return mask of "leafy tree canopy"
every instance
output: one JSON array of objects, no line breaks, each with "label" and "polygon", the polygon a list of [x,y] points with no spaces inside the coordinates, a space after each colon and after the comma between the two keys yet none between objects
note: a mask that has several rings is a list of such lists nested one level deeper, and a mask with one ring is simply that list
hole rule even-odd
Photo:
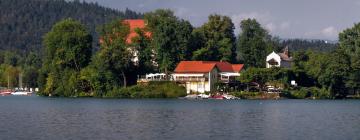
[{"label": "leafy tree canopy", "polygon": [[154,47],[155,54],[156,56],[156,60],[159,66],[160,71],[167,73],[175,68],[178,62],[182,60],[187,60],[190,56],[190,47],[191,33],[193,29],[192,25],[187,21],[179,19],[175,16],[173,12],[169,10],[160,9],[153,12],[146,13],[145,18],[148,23],[148,26],[151,32],[153,33],[152,38],[153,39],[152,44]]},{"label": "leafy tree canopy", "polygon": [[270,42],[271,37],[265,29],[261,27],[261,25],[254,19],[247,19],[242,21],[240,26],[242,31],[238,38],[237,45],[238,53],[240,61],[244,63],[246,67],[265,67],[265,61],[267,54],[271,52],[273,49]]},{"label": "leafy tree canopy", "polygon": [[46,86],[43,88],[45,94],[52,94],[60,96],[74,96],[82,85],[78,80],[79,72],[85,67],[89,64],[91,56],[92,44],[92,38],[91,34],[87,31],[86,27],[79,22],[72,19],[66,19],[54,25],[50,32],[45,35],[44,40],[44,44],[46,52],[42,71],[45,76],[41,77],[47,80],[41,80],[47,83],[41,83]]},{"label": "leafy tree canopy", "polygon": [[236,62],[236,49],[235,44],[234,25],[229,17],[217,15],[209,15],[209,21],[196,30],[194,34],[203,42],[198,42],[200,46],[195,48],[199,48],[193,54],[193,60],[203,60],[218,61],[222,60],[232,62]]}]

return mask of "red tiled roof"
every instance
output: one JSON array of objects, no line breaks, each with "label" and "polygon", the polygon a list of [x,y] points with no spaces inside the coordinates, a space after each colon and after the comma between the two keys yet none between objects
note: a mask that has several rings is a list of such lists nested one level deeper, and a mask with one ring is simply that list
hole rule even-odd
[{"label": "red tiled roof", "polygon": [[175,73],[205,73],[209,72],[215,67],[217,67],[218,68],[220,72],[239,72],[242,70],[243,66],[243,64],[231,64],[227,62],[211,61],[181,61],[178,65],[175,70]]},{"label": "red tiled roof", "polygon": [[[130,28],[130,32],[126,40],[126,42],[130,44],[131,42],[132,44],[132,38],[136,37],[138,35],[135,31],[136,28],[138,28],[142,29],[146,27],[145,21],[142,19],[128,19],[123,21],[128,24],[129,24]],[[151,33],[149,32],[145,32],[145,35],[149,37],[151,36]]]},{"label": "red tiled roof", "polygon": [[236,72],[240,72],[243,68],[244,64],[232,64],[233,71]]},{"label": "red tiled roof", "polygon": [[206,73],[211,71],[216,65],[217,64],[211,63],[205,63],[202,61],[181,61],[177,66],[175,70],[175,73]]},{"label": "red tiled roof", "polygon": [[205,63],[215,63],[219,69],[221,73],[222,72],[233,72],[232,64],[231,64],[227,62],[212,61],[208,61]]}]

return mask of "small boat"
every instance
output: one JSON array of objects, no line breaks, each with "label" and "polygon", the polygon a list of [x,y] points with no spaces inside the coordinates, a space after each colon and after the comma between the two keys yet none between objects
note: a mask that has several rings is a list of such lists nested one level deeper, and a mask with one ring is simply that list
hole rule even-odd
[{"label": "small boat", "polygon": [[223,95],[214,95],[210,97],[212,98],[210,99],[225,99]]},{"label": "small boat", "polygon": [[187,99],[198,99],[199,97],[195,94],[190,94],[192,95],[188,95],[183,98]]},{"label": "small boat", "polygon": [[25,96],[33,94],[31,93],[33,92],[23,91],[15,91],[10,93],[12,94],[10,95],[21,95]]},{"label": "small boat", "polygon": [[210,95],[204,94],[200,94],[199,93],[198,98],[205,99],[211,98],[210,97]]},{"label": "small boat", "polygon": [[225,94],[223,95],[224,99],[239,99],[239,98],[232,95]]},{"label": "small boat", "polygon": [[7,90],[2,90],[0,91],[0,95],[3,96],[11,95],[11,92],[13,92],[9,89],[5,89]]}]

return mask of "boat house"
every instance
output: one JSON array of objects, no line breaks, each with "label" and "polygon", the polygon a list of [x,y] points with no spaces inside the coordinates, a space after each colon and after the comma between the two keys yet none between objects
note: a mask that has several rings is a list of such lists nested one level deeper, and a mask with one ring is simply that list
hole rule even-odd
[{"label": "boat house", "polygon": [[194,92],[200,93],[211,92],[215,91],[217,87],[216,86],[217,83],[231,83],[236,82],[236,77],[240,77],[240,72],[243,68],[243,64],[231,64],[227,62],[211,61],[181,61],[177,66],[172,76],[173,80],[186,87],[187,94]]}]

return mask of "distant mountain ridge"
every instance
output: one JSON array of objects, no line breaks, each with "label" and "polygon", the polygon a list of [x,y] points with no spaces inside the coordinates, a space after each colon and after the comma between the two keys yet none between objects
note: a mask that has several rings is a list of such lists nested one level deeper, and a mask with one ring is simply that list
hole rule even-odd
[{"label": "distant mountain ridge", "polygon": [[[72,18],[77,20],[86,25],[89,30],[95,38],[98,36],[95,31],[97,26],[118,18],[124,18],[131,19],[142,18],[143,14],[132,11],[128,9],[124,11],[120,11],[100,6],[96,3],[91,3],[81,2],[78,0],[73,1],[57,0],[0,0],[0,50],[8,50],[20,53],[25,53],[31,51],[40,51],[42,44],[42,38],[44,34],[48,32],[55,23],[65,18]],[[94,39],[94,44],[98,40]]]}]

